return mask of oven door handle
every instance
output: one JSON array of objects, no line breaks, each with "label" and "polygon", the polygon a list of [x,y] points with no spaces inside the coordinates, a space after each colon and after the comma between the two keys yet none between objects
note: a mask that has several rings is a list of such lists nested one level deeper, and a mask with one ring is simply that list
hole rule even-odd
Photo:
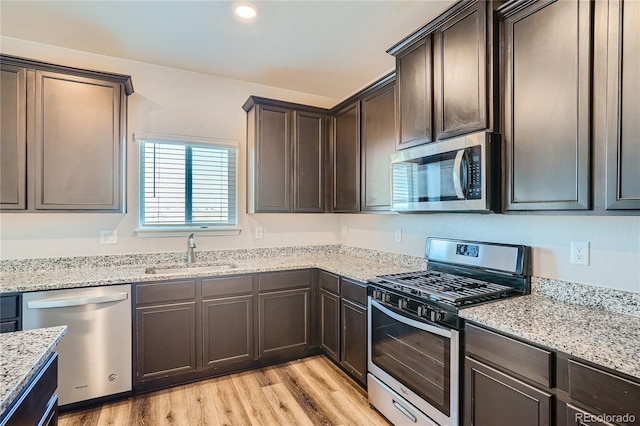
[{"label": "oven door handle", "polygon": [[451,339],[452,335],[452,331],[451,330],[439,327],[422,322],[418,321],[412,319],[401,315],[389,309],[381,304],[377,301],[370,297],[371,302],[371,306],[376,308],[388,316],[397,321],[425,331],[431,333],[444,337]]}]

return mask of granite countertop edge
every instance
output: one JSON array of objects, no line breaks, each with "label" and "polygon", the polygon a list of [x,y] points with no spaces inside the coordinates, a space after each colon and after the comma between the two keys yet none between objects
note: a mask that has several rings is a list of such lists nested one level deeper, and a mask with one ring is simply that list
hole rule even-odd
[{"label": "granite countertop edge", "polygon": [[465,320],[482,325],[506,334],[595,364],[622,373],[640,380],[640,317],[618,313],[596,308],[566,302],[538,294],[531,294],[525,296],[509,299],[461,310],[460,314]]},{"label": "granite countertop edge", "polygon": [[[55,350],[56,346],[67,332],[67,326],[52,327],[0,334],[0,347],[3,353],[0,367],[3,371],[0,384],[0,417],[4,416],[6,411],[25,388],[41,367]],[[13,350],[6,351],[8,345],[17,345],[18,347]],[[7,367],[11,368],[14,373],[13,378],[8,374]],[[30,351],[27,355],[22,351]]]},{"label": "granite countertop edge", "polygon": [[[392,262],[361,258],[350,254],[330,254],[324,255],[290,256],[248,259],[229,259],[224,262],[216,262],[211,264],[229,263],[237,266],[233,268],[206,272],[183,268],[185,272],[145,274],[146,266],[135,265],[131,266],[61,269],[48,271],[3,273],[0,279],[0,293],[26,292],[124,284],[136,282],[145,282],[215,276],[222,276],[312,268],[317,268],[365,283],[379,275],[414,271],[419,267],[404,265]],[[193,266],[210,266],[206,263],[197,264]],[[157,264],[153,267],[176,266]]]}]

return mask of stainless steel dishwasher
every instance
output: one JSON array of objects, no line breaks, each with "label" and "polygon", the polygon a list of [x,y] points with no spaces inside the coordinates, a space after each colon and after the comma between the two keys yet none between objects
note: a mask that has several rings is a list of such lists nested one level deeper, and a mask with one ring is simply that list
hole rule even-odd
[{"label": "stainless steel dishwasher", "polygon": [[58,390],[59,402],[61,406],[115,394],[131,391],[132,387],[131,284],[23,293],[23,329],[30,329],[67,324],[69,330],[57,348],[59,356],[59,377]]}]

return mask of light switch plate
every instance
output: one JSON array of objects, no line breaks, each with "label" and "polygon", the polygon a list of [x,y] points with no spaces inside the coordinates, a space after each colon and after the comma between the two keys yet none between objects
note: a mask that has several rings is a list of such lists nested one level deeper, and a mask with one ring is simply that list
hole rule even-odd
[{"label": "light switch plate", "polygon": [[341,229],[341,235],[342,237],[346,237],[348,233],[348,229],[346,225],[343,225]]},{"label": "light switch plate", "polygon": [[256,227],[255,230],[255,239],[263,239],[264,237],[264,231],[263,227]]},{"label": "light switch plate", "polygon": [[402,241],[402,229],[395,229],[395,234],[394,238],[396,243],[401,243]]},{"label": "light switch plate", "polygon": [[100,233],[100,244],[117,244],[117,231],[115,230],[101,230]]}]

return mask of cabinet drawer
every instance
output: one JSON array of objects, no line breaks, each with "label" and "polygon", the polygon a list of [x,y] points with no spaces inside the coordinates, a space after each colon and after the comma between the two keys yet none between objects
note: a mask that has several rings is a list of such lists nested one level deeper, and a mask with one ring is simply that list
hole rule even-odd
[{"label": "cabinet drawer", "polygon": [[319,271],[319,285],[321,289],[331,292],[335,294],[340,294],[340,284],[339,286],[340,281],[339,277],[330,273],[323,271]]},{"label": "cabinet drawer", "polygon": [[202,279],[202,294],[203,298],[221,296],[227,295],[252,293],[253,289],[253,275],[248,275],[246,276],[228,277],[220,278]]},{"label": "cabinet drawer", "polygon": [[311,270],[302,270],[279,272],[259,274],[259,292],[280,290],[294,288],[306,287],[310,286],[311,280]]},{"label": "cabinet drawer", "polygon": [[342,297],[349,299],[358,303],[365,306],[367,305],[367,289],[366,285],[358,283],[354,281],[342,278],[341,281],[341,293]]},{"label": "cabinet drawer", "polygon": [[0,333],[4,333],[18,331],[18,321],[16,320],[12,320],[10,321],[6,321],[0,322]]},{"label": "cabinet drawer", "polygon": [[195,298],[195,280],[187,280],[185,281],[174,281],[139,284],[136,285],[136,304],[143,304],[193,299]]},{"label": "cabinet drawer", "polygon": [[568,395],[573,399],[610,415],[627,414],[640,418],[640,384],[633,382],[573,360],[568,361]]},{"label": "cabinet drawer", "polygon": [[473,325],[467,324],[465,329],[466,333],[466,352],[475,355],[527,378],[548,388],[553,388],[551,371],[553,359],[551,352],[542,349]]},{"label": "cabinet drawer", "polygon": [[19,295],[15,294],[16,295],[3,295],[0,299],[0,319],[6,319],[15,318],[20,315],[20,299]]}]

